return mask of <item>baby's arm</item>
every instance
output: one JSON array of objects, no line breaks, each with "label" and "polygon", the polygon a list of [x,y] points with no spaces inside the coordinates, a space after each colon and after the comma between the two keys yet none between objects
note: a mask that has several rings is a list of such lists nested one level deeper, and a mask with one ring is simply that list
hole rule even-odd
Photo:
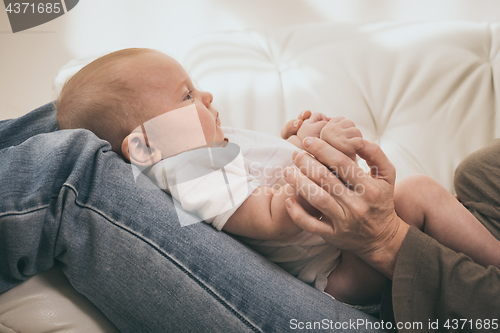
[{"label": "baby's arm", "polygon": [[258,187],[245,201],[228,220],[223,228],[227,232],[237,235],[260,240],[279,240],[286,239],[295,235],[302,231],[292,220],[286,210],[285,203],[286,199],[292,197],[296,200],[313,216],[321,216],[321,213],[308,204],[301,196],[296,194],[296,190],[287,183],[279,188],[263,186]]}]

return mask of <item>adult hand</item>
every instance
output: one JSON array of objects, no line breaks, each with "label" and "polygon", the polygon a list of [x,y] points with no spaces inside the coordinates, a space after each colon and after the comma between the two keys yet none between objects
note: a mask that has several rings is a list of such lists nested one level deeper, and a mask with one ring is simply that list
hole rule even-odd
[{"label": "adult hand", "polygon": [[281,131],[281,137],[286,140],[287,139],[292,135],[296,135],[304,120],[306,120],[310,118],[312,114],[312,112],[308,110],[303,112],[299,115],[297,119],[293,119],[289,121]]},{"label": "adult hand", "polygon": [[[316,158],[304,152],[294,154],[294,162],[300,171],[288,167],[285,173],[285,180],[297,189],[301,196],[325,215],[321,220],[311,216],[293,199],[287,199],[287,211],[295,223],[304,230],[321,236],[327,241],[342,249],[351,251],[391,279],[398,254],[409,227],[396,214],[394,208],[394,196],[395,168],[376,144],[363,140],[363,144],[358,151],[359,156],[365,159],[372,172],[366,173],[350,158],[327,143],[330,139],[327,131],[322,131],[322,139],[306,138],[305,149]],[[330,171],[335,171],[338,177]]]}]

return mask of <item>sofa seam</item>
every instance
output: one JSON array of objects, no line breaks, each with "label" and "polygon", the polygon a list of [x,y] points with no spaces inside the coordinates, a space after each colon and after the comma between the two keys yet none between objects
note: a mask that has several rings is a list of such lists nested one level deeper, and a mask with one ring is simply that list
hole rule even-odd
[{"label": "sofa seam", "polygon": [[71,190],[76,194],[75,203],[82,208],[88,209],[96,213],[104,218],[117,227],[138,238],[149,245],[175,266],[183,272],[193,281],[210,295],[243,323],[255,332],[261,332],[261,330],[244,317],[231,306],[218,294],[207,286],[190,271],[176,260],[162,251],[160,247],[149,239],[129,228],[116,222],[115,220],[109,217],[98,209],[90,205],[85,205],[77,201],[78,195],[78,191],[70,184],[64,183],[63,186]]}]

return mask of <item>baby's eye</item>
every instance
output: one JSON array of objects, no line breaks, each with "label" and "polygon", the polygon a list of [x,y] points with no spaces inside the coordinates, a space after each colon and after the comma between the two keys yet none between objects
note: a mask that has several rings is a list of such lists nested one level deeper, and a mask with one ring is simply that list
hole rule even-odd
[{"label": "baby's eye", "polygon": [[184,100],[188,100],[192,99],[192,95],[191,97],[192,91],[189,91],[185,98],[184,99]]}]

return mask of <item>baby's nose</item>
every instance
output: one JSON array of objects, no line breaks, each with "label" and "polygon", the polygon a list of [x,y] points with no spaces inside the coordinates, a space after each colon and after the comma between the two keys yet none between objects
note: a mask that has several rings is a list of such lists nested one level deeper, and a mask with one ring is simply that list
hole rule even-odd
[{"label": "baby's nose", "polygon": [[202,95],[203,103],[208,106],[209,105],[212,103],[213,99],[213,95],[209,92],[203,92]]}]

